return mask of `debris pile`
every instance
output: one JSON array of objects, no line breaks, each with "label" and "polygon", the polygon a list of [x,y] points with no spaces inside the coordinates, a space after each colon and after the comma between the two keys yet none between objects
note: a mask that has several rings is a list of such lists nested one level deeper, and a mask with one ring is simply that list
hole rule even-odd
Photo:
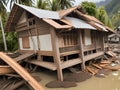
[{"label": "debris pile", "polygon": [[[29,55],[31,56],[31,54],[23,55],[18,56],[20,57],[15,57],[18,59],[15,59],[15,60],[9,57],[9,56],[2,52],[0,52],[0,64],[1,64],[0,68],[0,72],[1,78],[0,80],[1,90],[44,90],[43,88],[33,76],[31,76],[31,74],[21,65],[23,64],[18,61],[22,61],[20,60],[25,59],[26,56],[26,58],[30,56]],[[1,77],[3,76],[4,78]],[[22,59],[20,59],[21,57]]]}]

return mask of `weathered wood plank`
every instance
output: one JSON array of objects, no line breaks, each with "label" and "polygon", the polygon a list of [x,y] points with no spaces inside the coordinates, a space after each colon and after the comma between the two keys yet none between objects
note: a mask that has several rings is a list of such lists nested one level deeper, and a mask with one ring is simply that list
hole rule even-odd
[{"label": "weathered wood plank", "polygon": [[78,51],[72,51],[68,52],[60,53],[60,56],[65,56],[75,54],[80,53],[80,50],[76,50]]},{"label": "weathered wood plank", "polygon": [[85,56],[84,60],[87,61],[95,58],[99,56],[104,55],[104,52],[97,52],[99,53],[92,54]]},{"label": "weathered wood plank", "polygon": [[63,75],[61,66],[61,62],[60,55],[58,42],[58,38],[56,34],[56,32],[54,28],[50,28],[51,36],[52,42],[52,46],[54,53],[54,61],[57,65],[57,68],[58,80],[63,81]]},{"label": "weathered wood plank", "polygon": [[66,61],[62,63],[62,69],[64,69],[78,64],[82,63],[81,59],[79,58],[75,59],[74,59]]},{"label": "weathered wood plank", "polygon": [[80,52],[80,57],[82,61],[82,69],[84,72],[85,68],[85,60],[83,47],[82,38],[82,33],[83,32],[79,31],[79,40]]},{"label": "weathered wood plank", "polygon": [[40,66],[54,71],[55,70],[57,70],[57,65],[55,63],[42,61],[38,60],[28,60],[30,61],[26,61],[26,62]]},{"label": "weathered wood plank", "polygon": [[15,61],[20,61],[32,56],[36,54],[32,52],[27,52],[29,53],[25,53],[13,59],[17,60]]},{"label": "weathered wood plank", "polygon": [[102,67],[100,67],[100,66],[96,64],[92,64],[93,66],[99,69],[102,69]]},{"label": "weathered wood plank", "polygon": [[2,75],[10,73],[14,73],[15,72],[11,67],[6,65],[7,66],[3,65],[0,65],[0,75]]}]

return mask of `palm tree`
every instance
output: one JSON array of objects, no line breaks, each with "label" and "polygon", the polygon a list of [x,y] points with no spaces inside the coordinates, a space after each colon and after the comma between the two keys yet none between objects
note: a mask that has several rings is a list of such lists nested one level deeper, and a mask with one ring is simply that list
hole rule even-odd
[{"label": "palm tree", "polygon": [[39,8],[44,9],[55,11],[57,11],[63,9],[68,9],[66,8],[72,7],[73,3],[75,0],[37,0],[37,6],[35,7]]},{"label": "palm tree", "polygon": [[10,2],[10,9],[12,7],[13,3],[17,3],[29,6],[33,6],[34,2],[34,0],[7,0],[7,2]]},{"label": "palm tree", "polygon": [[37,4],[36,7],[42,9],[49,9],[49,2],[45,0],[37,0]]},{"label": "palm tree", "polygon": [[60,9],[59,0],[51,0],[53,1],[49,0],[49,9],[53,11],[61,10]]},{"label": "palm tree", "polygon": [[63,9],[66,9],[73,6],[74,3],[72,3],[76,0],[51,0],[53,1],[49,0],[48,0],[50,4],[50,10],[55,11]]},{"label": "palm tree", "polygon": [[6,1],[5,0],[1,0],[0,3],[0,24],[2,32],[3,39],[5,51],[7,51],[7,46],[4,32],[3,24],[2,20],[4,19],[2,19],[4,15],[5,17],[6,11],[6,6],[5,8],[6,4]]},{"label": "palm tree", "polygon": [[[58,0],[59,1],[60,9],[65,9],[73,6],[75,1],[76,0]],[[57,1],[57,0],[56,0],[56,1]]]}]

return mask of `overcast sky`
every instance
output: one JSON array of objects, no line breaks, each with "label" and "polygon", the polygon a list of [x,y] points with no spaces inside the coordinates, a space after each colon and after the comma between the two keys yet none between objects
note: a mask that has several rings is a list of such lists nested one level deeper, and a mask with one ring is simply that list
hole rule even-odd
[{"label": "overcast sky", "polygon": [[104,0],[75,0],[75,5],[77,5],[81,3],[83,1],[95,2],[106,1]]}]

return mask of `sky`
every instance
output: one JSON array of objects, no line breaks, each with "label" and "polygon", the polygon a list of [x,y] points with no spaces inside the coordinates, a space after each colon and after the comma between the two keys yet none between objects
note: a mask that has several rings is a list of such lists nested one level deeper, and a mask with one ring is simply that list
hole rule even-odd
[{"label": "sky", "polygon": [[77,5],[82,2],[84,1],[95,2],[106,1],[104,0],[75,0],[75,5]]}]

